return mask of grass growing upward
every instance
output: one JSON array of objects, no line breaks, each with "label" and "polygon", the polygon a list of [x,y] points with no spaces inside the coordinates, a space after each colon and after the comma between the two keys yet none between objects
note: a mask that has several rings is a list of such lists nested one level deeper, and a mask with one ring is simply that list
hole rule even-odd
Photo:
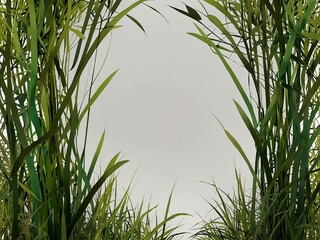
[{"label": "grass growing upward", "polygon": [[[120,159],[119,153],[112,158],[96,182],[92,183],[96,164],[106,135],[102,134],[94,155],[89,162],[85,152],[91,107],[115,75],[116,71],[105,77],[94,93],[92,89],[94,81],[86,79],[84,74],[90,61],[95,62],[97,50],[113,30],[117,29],[122,18],[127,17],[144,31],[143,27],[129,12],[146,1],[139,0],[123,7],[124,0],[8,0],[0,2],[0,156],[0,239],[131,239],[142,240],[179,238],[181,233],[175,234],[175,228],[168,228],[169,221],[183,214],[168,215],[172,194],[170,194],[163,220],[150,221],[155,208],[142,203],[137,206],[130,201],[130,187],[122,194],[118,193],[116,171],[128,161]],[[237,193],[232,197],[213,185],[218,194],[218,200],[211,205],[220,218],[204,223],[202,229],[193,236],[198,239],[257,239],[261,240],[318,239],[320,235],[319,222],[320,195],[319,166],[319,106],[320,78],[318,66],[320,61],[320,3],[315,0],[204,0],[204,11],[200,12],[187,5],[185,10],[175,9],[194,20],[198,33],[190,33],[209,46],[223,63],[242,97],[245,107],[235,101],[235,105],[255,144],[256,150],[256,159],[249,159],[238,141],[225,128],[225,133],[247,163],[253,180],[250,195],[246,194],[241,178],[236,171]],[[233,71],[228,62],[228,55],[235,56],[248,73],[250,93],[246,92],[240,78]],[[80,103],[79,94],[81,81],[88,81],[90,86],[84,107]],[[79,126],[84,121],[84,148],[78,147]],[[211,8],[216,8],[224,17],[224,21],[209,13]]]},{"label": "grass growing upward", "polygon": [[[169,200],[164,220],[154,224],[150,222],[150,215],[154,208],[142,205],[138,207],[130,203],[128,190],[121,198],[116,192],[116,178],[114,173],[128,161],[118,159],[120,154],[114,155],[98,180],[92,185],[92,176],[100,153],[104,138],[103,133],[93,159],[86,170],[84,163],[89,162],[86,158],[85,147],[81,150],[78,146],[77,141],[81,121],[89,118],[90,108],[100,94],[107,86],[116,73],[111,73],[89,97],[85,107],[80,107],[78,93],[81,81],[88,81],[83,74],[88,64],[94,57],[96,52],[103,41],[114,29],[118,28],[118,22],[136,7],[142,4],[144,0],[135,1],[122,10],[119,10],[123,0],[86,1],[82,0],[7,0],[0,3],[0,155],[0,239],[170,239],[174,237],[173,229],[167,227],[166,223],[181,214],[169,216],[168,212],[170,204]],[[142,25],[132,17],[128,17],[142,29]],[[87,132],[89,124],[85,124]]]},{"label": "grass growing upward", "polygon": [[[235,105],[255,144],[257,157],[253,160],[249,159],[235,138],[225,129],[227,136],[239,151],[250,169],[253,182],[250,196],[246,196],[238,175],[238,193],[233,198],[223,194],[217,187],[221,205],[212,205],[220,217],[218,220],[210,221],[195,235],[201,239],[272,239],[277,240],[300,239],[320,239],[319,220],[319,151],[316,142],[320,131],[318,119],[320,103],[318,94],[320,85],[319,65],[320,53],[319,43],[320,9],[319,0],[281,0],[277,1],[265,0],[203,0],[204,12],[197,11],[190,6],[186,6],[187,10],[175,9],[194,20],[198,33],[190,34],[209,45],[211,50],[218,56],[225,66],[242,97],[245,107],[235,101]],[[227,60],[230,55],[236,56],[241,64],[247,71],[251,92],[246,93],[240,78],[234,73]],[[214,8],[224,16],[223,20],[210,13],[210,8]]]}]

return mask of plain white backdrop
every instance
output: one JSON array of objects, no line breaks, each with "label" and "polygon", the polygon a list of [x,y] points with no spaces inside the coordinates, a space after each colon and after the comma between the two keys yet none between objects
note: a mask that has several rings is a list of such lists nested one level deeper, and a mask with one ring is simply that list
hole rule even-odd
[{"label": "plain white backdrop", "polygon": [[[137,172],[133,180],[134,187],[132,195],[133,202],[138,203],[144,198],[154,205],[159,203],[158,212],[162,217],[171,189],[175,183],[171,212],[187,212],[194,216],[184,218],[185,226],[181,229],[186,230],[200,220],[199,214],[207,220],[215,216],[212,212],[208,214],[210,207],[204,198],[210,201],[217,196],[210,186],[201,182],[214,182],[225,191],[232,193],[235,182],[235,166],[250,183],[247,169],[241,157],[224,134],[223,129],[213,115],[217,117],[232,134],[236,137],[252,159],[254,152],[254,145],[237,112],[232,99],[236,100],[243,104],[239,95],[231,79],[218,57],[211,52],[208,46],[186,33],[196,31],[193,21],[170,8],[168,4],[181,8],[185,6],[179,1],[157,1],[147,3],[158,9],[167,19],[169,24],[160,16],[145,6],[140,6],[130,14],[140,21],[146,30],[146,35],[134,23],[127,19],[121,22],[122,27],[113,32],[109,54],[99,79],[103,79],[116,69],[120,69],[110,84],[92,109],[87,156],[89,160],[95,149],[103,130],[106,129],[106,139],[98,167],[104,168],[112,156],[121,151],[121,158],[131,160],[128,164],[122,167],[119,173],[119,186],[124,188],[129,184],[136,169]],[[231,64],[246,88],[246,72],[238,64]],[[110,44],[110,38],[99,50],[98,64],[101,64]],[[192,6],[199,6],[197,1],[185,1]],[[251,185],[245,184],[248,189]]]}]

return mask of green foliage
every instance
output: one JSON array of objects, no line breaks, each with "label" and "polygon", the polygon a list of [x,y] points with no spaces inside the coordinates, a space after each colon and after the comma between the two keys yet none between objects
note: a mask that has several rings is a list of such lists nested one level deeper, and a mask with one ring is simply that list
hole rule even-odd
[{"label": "green foliage", "polygon": [[[90,83],[89,95],[85,107],[79,104],[79,87],[81,81],[86,80],[83,75],[87,65],[93,60],[100,44],[116,28],[119,21],[145,0],[136,1],[119,12],[120,0],[85,1],[31,0],[9,0],[0,2],[0,125],[1,129],[0,134],[0,233],[1,239],[157,239],[168,239],[174,236],[173,229],[168,229],[166,223],[181,214],[166,215],[164,220],[154,226],[149,222],[149,215],[155,209],[149,207],[143,212],[143,203],[138,209],[130,203],[128,190],[120,200],[116,196],[115,173],[127,161],[119,160],[119,154],[113,157],[99,179],[94,184],[92,176],[104,141],[104,132],[88,170],[85,165],[87,161],[85,152],[87,134],[85,135],[85,147],[81,150],[78,146],[79,127],[82,120],[86,118],[85,131],[87,133],[90,113],[90,108],[114,76],[116,72],[107,77],[98,88],[96,92],[92,93],[93,79]],[[128,17],[143,30],[142,26],[133,16]]]},{"label": "green foliage", "polygon": [[[318,150],[313,151],[320,130],[318,123],[320,102],[318,97],[313,97],[319,92],[320,76],[317,68],[320,58],[319,44],[320,6],[317,0],[285,0],[277,1],[265,0],[203,0],[207,3],[203,21],[190,10],[180,12],[194,19],[199,33],[190,34],[209,45],[211,49],[221,60],[230,74],[244,101],[247,109],[245,111],[236,101],[235,103],[242,119],[251,135],[256,147],[256,158],[254,162],[249,161],[240,145],[230,133],[226,131],[228,137],[244,158],[252,173],[253,183],[250,195],[246,197],[238,175],[238,194],[232,198],[218,190],[221,205],[213,206],[220,218],[204,225],[203,230],[198,232],[196,236],[211,239],[316,239],[320,237],[319,222],[319,193],[320,189],[319,172],[319,159]],[[228,63],[226,54],[236,56],[247,71],[250,87],[250,94],[245,91],[240,79],[233,71]],[[219,11],[225,18],[223,23],[218,17],[208,13],[211,6]]]}]

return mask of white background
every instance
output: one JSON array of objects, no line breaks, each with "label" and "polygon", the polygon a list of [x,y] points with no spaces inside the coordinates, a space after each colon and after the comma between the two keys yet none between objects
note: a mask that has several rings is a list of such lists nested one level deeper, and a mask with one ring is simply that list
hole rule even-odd
[{"label": "white background", "polygon": [[[244,105],[232,81],[220,60],[210,50],[208,46],[186,33],[196,31],[193,21],[168,7],[168,3],[176,7],[183,8],[183,4],[178,1],[159,1],[148,3],[157,8],[167,19],[169,24],[160,16],[145,6],[138,7],[130,14],[140,21],[146,30],[146,35],[132,21],[126,20],[121,21],[122,28],[115,30],[112,35],[110,51],[100,78],[103,79],[116,69],[120,69],[110,84],[92,109],[88,147],[89,161],[96,147],[102,131],[106,129],[106,139],[98,167],[103,169],[111,157],[121,150],[123,158],[131,161],[122,167],[119,176],[119,186],[125,188],[129,183],[134,173],[138,169],[133,181],[134,185],[132,199],[137,204],[144,198],[154,205],[159,203],[158,212],[162,217],[171,189],[176,181],[171,212],[187,212],[194,216],[184,218],[184,231],[201,220],[198,214],[207,220],[215,216],[212,212],[206,215],[211,210],[204,198],[213,203],[212,198],[217,199],[212,187],[200,181],[213,182],[227,192],[232,192],[235,185],[235,165],[249,183],[250,178],[243,160],[224,134],[223,129],[213,115],[217,117],[231,133],[235,136],[252,159],[254,151],[254,145],[237,112],[232,99],[238,100],[243,107]],[[232,64],[234,70],[246,89],[247,85],[246,81],[247,75],[240,65]],[[99,50],[98,64],[101,64],[111,41],[107,41]],[[199,6],[196,1],[187,1],[190,6]],[[249,184],[245,185],[249,189]]]}]

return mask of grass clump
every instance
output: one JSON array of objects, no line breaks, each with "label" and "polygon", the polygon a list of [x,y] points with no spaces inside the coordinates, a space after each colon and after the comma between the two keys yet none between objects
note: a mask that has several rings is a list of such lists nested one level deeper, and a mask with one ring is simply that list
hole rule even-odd
[{"label": "grass clump", "polygon": [[[255,144],[256,156],[254,160],[250,160],[236,139],[225,129],[226,134],[248,165],[253,182],[250,195],[246,195],[238,175],[237,174],[238,189],[234,197],[230,197],[216,188],[221,203],[213,206],[220,219],[208,223],[195,235],[201,239],[316,239],[320,237],[319,222],[319,153],[316,142],[320,131],[318,122],[320,101],[318,96],[320,83],[320,78],[318,66],[320,57],[319,40],[320,33],[318,27],[320,10],[319,1],[311,0],[282,0],[278,1],[262,0],[237,1],[233,0],[204,0],[203,13],[186,5],[187,10],[175,9],[181,13],[195,20],[198,33],[190,34],[207,44],[223,63],[240,93],[245,104],[245,110],[238,102],[234,101],[237,109]],[[248,73],[249,92],[245,91],[242,81],[233,71],[227,60],[230,56],[235,56]],[[223,21],[209,11],[213,8],[224,16]]]},{"label": "grass clump", "polygon": [[[135,1],[121,10],[122,0],[85,1],[81,0],[72,1],[44,0],[8,0],[0,2],[0,128],[0,171],[0,239],[168,239],[174,236],[173,229],[168,229],[166,223],[180,214],[169,216],[167,211],[163,222],[152,224],[149,220],[153,208],[134,207],[130,202],[128,190],[120,199],[116,194],[116,171],[128,161],[119,159],[119,153],[113,157],[96,182],[92,183],[95,166],[99,157],[104,138],[103,133],[92,160],[86,159],[85,150],[90,112],[90,108],[117,72],[108,75],[94,93],[92,89],[95,77],[93,71],[91,80],[84,77],[84,73],[88,64],[95,59],[98,48],[114,29],[118,28],[118,22],[136,7],[142,4],[144,0]],[[84,106],[78,102],[81,81],[89,81],[90,88]],[[79,127],[82,121],[85,126],[85,146],[81,150],[78,145]],[[131,16],[129,18],[142,28],[139,22]],[[85,162],[90,162],[89,166],[85,166]]]}]

